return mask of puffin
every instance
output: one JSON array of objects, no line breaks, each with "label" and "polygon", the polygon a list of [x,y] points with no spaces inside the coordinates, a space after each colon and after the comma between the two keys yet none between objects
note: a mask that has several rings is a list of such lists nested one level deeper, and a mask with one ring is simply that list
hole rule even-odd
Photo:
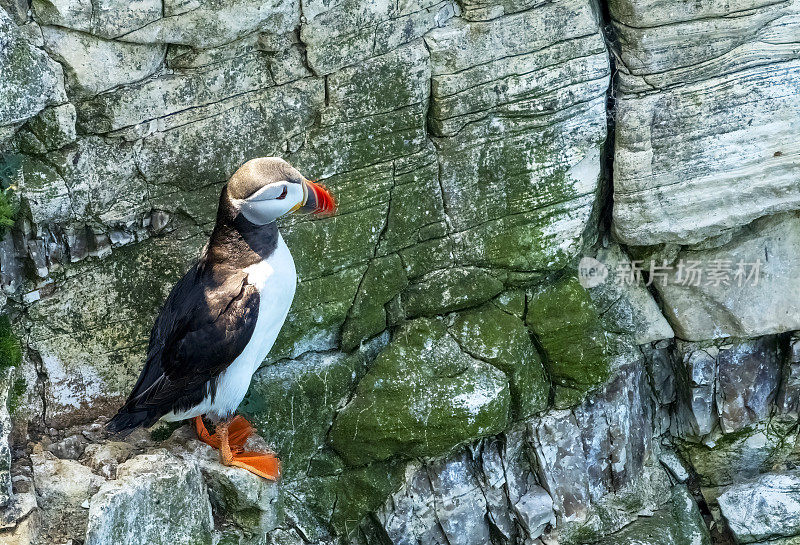
[{"label": "puffin", "polygon": [[[297,281],[296,268],[291,254],[278,229],[277,220],[294,212],[333,215],[337,203],[324,186],[306,179],[285,160],[274,156],[250,159],[236,171],[221,190],[215,226],[197,261],[171,290],[151,330],[146,362],[127,400],[106,426],[110,432],[124,435],[139,427],[150,427],[159,420],[174,421],[193,419],[198,438],[219,451],[221,464],[243,468],[271,481],[280,475],[280,462],[274,453],[245,451],[244,445],[254,428],[235,412],[247,393],[253,375],[269,353],[283,325],[294,297]],[[214,433],[209,432],[203,420],[204,416],[215,425]]]}]

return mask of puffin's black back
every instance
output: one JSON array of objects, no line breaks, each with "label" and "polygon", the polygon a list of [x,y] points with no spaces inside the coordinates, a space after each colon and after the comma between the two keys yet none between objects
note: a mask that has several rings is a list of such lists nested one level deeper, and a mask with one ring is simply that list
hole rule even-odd
[{"label": "puffin's black back", "polygon": [[146,363],[127,401],[106,427],[113,432],[128,432],[139,426],[150,426],[165,414],[184,411],[198,405],[207,396],[214,396],[217,376],[231,364],[251,339],[257,317],[260,299],[258,291],[248,282],[245,268],[261,261],[270,255],[277,246],[277,225],[273,223],[263,226],[254,225],[233,210],[226,188],[222,189],[215,227],[207,247],[199,260],[172,289],[151,331]]}]

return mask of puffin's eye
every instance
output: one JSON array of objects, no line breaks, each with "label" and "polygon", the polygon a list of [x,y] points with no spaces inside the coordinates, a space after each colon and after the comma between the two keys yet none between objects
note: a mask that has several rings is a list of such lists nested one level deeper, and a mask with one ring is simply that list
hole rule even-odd
[{"label": "puffin's eye", "polygon": [[281,194],[277,197],[276,196],[276,200],[281,200],[286,198],[288,191],[286,186],[284,186]]}]

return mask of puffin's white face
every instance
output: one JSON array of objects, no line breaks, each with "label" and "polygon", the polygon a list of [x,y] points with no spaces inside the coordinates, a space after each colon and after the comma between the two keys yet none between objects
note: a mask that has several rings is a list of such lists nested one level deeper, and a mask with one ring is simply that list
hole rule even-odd
[{"label": "puffin's white face", "polygon": [[259,225],[266,225],[287,214],[298,211],[317,213],[334,213],[336,206],[333,197],[321,186],[304,178],[296,169],[280,158],[266,157],[251,160],[244,164],[231,178],[228,184],[228,193],[233,205],[249,222]]},{"label": "puffin's white face", "polygon": [[287,214],[299,209],[306,201],[306,191],[303,182],[298,183],[287,181],[278,181],[264,186],[251,195],[243,199],[232,199],[233,203],[249,222],[259,225],[264,225],[270,223]]}]

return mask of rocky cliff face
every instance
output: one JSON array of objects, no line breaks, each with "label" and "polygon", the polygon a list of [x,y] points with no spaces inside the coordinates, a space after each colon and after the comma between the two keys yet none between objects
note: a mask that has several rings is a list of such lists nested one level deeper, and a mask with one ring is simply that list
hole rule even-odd
[{"label": "rocky cliff face", "polygon": [[[649,0],[426,0],[399,3],[356,0],[0,0],[0,226],[5,226],[0,246],[0,500],[0,543],[171,544],[665,544],[794,543],[800,540],[800,441],[800,256],[800,2],[759,0],[664,2]],[[281,226],[302,280],[287,323],[241,409],[284,462],[284,479],[276,486],[220,464],[186,427],[137,433],[124,442],[105,436],[101,424],[116,409],[139,372],[152,320],[170,288],[207,240],[222,183],[246,158],[281,155],[312,179],[321,179],[339,197],[340,214],[328,219],[291,218]]]}]

